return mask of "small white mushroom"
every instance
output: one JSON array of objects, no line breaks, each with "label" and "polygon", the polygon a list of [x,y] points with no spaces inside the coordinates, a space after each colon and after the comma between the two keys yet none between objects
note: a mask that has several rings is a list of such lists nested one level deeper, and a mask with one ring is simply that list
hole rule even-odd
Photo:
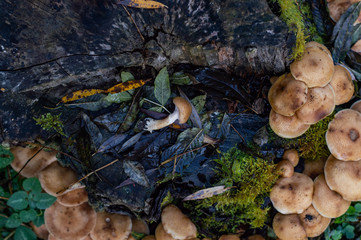
[{"label": "small white mushroom", "polygon": [[175,103],[175,108],[174,112],[169,115],[165,118],[160,120],[157,120],[149,118],[145,119],[145,126],[144,130],[152,132],[153,130],[157,130],[165,127],[173,123],[177,120],[178,120],[180,124],[184,124],[189,118],[191,114],[192,108],[190,103],[185,99],[181,97],[175,97],[173,100],[174,105]]}]

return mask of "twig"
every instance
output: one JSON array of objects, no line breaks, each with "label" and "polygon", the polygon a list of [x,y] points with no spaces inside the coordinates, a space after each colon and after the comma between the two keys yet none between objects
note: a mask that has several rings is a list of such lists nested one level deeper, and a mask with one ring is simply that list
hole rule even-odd
[{"label": "twig", "polygon": [[110,166],[116,162],[120,160],[119,159],[115,159],[115,160],[89,173],[77,181],[71,184],[65,188],[57,192],[56,194],[60,194],[65,192],[65,191],[69,189],[76,184],[82,181],[90,176],[107,167]]},{"label": "twig", "polygon": [[241,138],[243,141],[244,143],[245,141],[245,140],[242,135],[238,132],[234,126],[230,123],[230,125],[236,132]]},{"label": "twig", "polygon": [[0,196],[0,199],[7,200],[10,198]]},{"label": "twig", "polygon": [[136,24],[133,18],[127,9],[123,4],[122,6],[127,13],[128,15],[131,19],[137,30],[139,34],[142,39],[143,43],[145,40],[143,36],[140,31],[140,30]]},{"label": "twig", "polygon": [[211,144],[206,143],[208,144],[203,145],[199,147],[183,153],[169,158],[169,159],[166,160],[161,163],[160,162],[160,166],[162,166],[172,161],[172,160],[182,156],[188,153],[199,150],[200,149],[209,145]]},{"label": "twig", "polygon": [[4,238],[4,240],[8,240],[9,239],[14,235],[16,230],[15,230],[13,231],[9,234],[9,235]]},{"label": "twig", "polygon": [[148,102],[153,104],[162,108],[167,112],[170,114],[170,111],[166,109],[163,105],[157,103],[146,98],[143,99]]}]

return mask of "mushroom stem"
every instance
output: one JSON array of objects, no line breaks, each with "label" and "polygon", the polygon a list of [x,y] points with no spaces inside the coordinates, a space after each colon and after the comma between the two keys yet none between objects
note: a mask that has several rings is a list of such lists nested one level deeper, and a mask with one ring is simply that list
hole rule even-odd
[{"label": "mushroom stem", "polygon": [[176,107],[174,111],[175,112],[173,112],[165,118],[160,120],[157,120],[150,118],[145,119],[145,130],[151,132],[154,130],[157,130],[165,127],[173,123],[178,119],[179,115],[179,111],[177,107]]}]

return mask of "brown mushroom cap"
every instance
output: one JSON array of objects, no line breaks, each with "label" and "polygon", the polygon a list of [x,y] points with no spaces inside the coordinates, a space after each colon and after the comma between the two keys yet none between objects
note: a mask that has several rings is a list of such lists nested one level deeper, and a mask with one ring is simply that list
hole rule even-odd
[{"label": "brown mushroom cap", "polygon": [[342,161],[337,159],[332,155],[330,155],[326,162],[324,171],[325,177],[327,184],[331,190],[335,191],[341,195],[345,200],[352,201],[361,201],[361,161]]},{"label": "brown mushroom cap", "polygon": [[[47,239],[48,240],[62,240],[58,238],[57,238],[54,236],[50,234]],[[86,238],[82,238],[80,239],[80,238],[76,240],[93,240],[88,234],[87,236],[84,237]]]},{"label": "brown mushroom cap", "polygon": [[169,234],[174,238],[177,239],[196,238],[197,236],[197,231],[196,227],[193,223],[187,216],[183,214],[179,208],[174,205],[167,205],[163,210],[161,216],[161,220],[165,231]]},{"label": "brown mushroom cap", "polygon": [[314,124],[326,117],[332,113],[335,107],[335,96],[333,88],[328,84],[324,87],[319,87],[309,88],[307,95],[307,101],[301,108],[296,111],[297,118],[303,123],[308,124]]},{"label": "brown mushroom cap", "polygon": [[327,53],[331,58],[332,56],[332,55],[328,48],[324,45],[314,41],[312,41],[305,44],[305,49],[313,47],[319,48],[320,49]]},{"label": "brown mushroom cap", "polygon": [[280,176],[283,177],[289,177],[293,176],[294,172],[294,168],[292,164],[289,160],[283,159],[285,160],[282,160],[277,164],[276,171],[279,172]]},{"label": "brown mushroom cap", "polygon": [[277,180],[270,193],[270,198],[276,210],[283,214],[301,213],[310,206],[312,202],[313,190],[313,182],[311,178],[303,174],[295,172],[292,177],[286,178],[281,178]]},{"label": "brown mushroom cap", "polygon": [[327,156],[326,158],[322,158],[318,160],[313,161],[309,160],[306,159],[304,163],[304,169],[302,173],[308,176],[312,179],[315,179],[318,175],[323,174],[324,170],[324,166],[327,159]]},{"label": "brown mushroom cap", "polygon": [[279,136],[285,138],[294,138],[300,136],[307,131],[310,126],[309,124],[305,124],[300,121],[295,115],[290,117],[284,116],[280,114],[277,113],[271,109],[269,119],[269,123],[272,130]]},{"label": "brown mushroom cap", "polygon": [[144,220],[140,219],[132,218],[132,232],[142,233],[148,235],[150,234],[150,231],[148,225]]},{"label": "brown mushroom cap", "polygon": [[286,159],[290,161],[295,168],[299,162],[299,155],[296,149],[288,149],[286,150],[285,150],[283,154],[282,159]]},{"label": "brown mushroom cap", "polygon": [[265,240],[265,238],[261,235],[257,234],[255,235],[250,236],[246,239],[249,240]]},{"label": "brown mushroom cap", "polygon": [[344,199],[341,195],[336,192],[331,190],[327,184],[325,178],[324,174],[320,174],[314,181],[314,191],[312,204],[314,207],[322,216],[330,218],[336,218],[344,214],[350,206],[351,202]]},{"label": "brown mushroom cap", "polygon": [[360,1],[361,0],[328,0],[327,3],[329,14],[332,20],[336,22],[340,19],[341,15],[353,4]]},{"label": "brown mushroom cap", "polygon": [[220,240],[240,240],[240,237],[235,234],[223,234],[225,235],[221,235],[219,239]]},{"label": "brown mushroom cap", "polygon": [[155,231],[155,236],[156,240],[176,240],[172,237],[173,236],[169,234],[165,231],[162,223],[159,223]]},{"label": "brown mushroom cap", "polygon": [[327,85],[331,80],[334,70],[334,66],[332,58],[322,49],[313,47],[308,47],[305,51],[301,59],[297,60],[290,64],[290,68],[291,72],[295,79],[305,82],[309,88],[316,87],[323,87]]},{"label": "brown mushroom cap", "polygon": [[192,108],[190,104],[185,98],[181,97],[175,97],[173,100],[173,102],[178,109],[179,113],[179,116],[178,120],[180,124],[183,124],[187,122],[191,114],[192,110]]},{"label": "brown mushroom cap", "polygon": [[[56,154],[55,152],[49,152],[42,150],[41,151],[39,147],[31,148],[17,146],[11,148],[11,152],[12,152],[14,156],[14,161],[10,164],[15,171],[19,172],[30,158],[32,158],[21,172],[20,174],[25,177],[28,178],[32,177],[36,177],[39,172],[53,162],[57,161]],[[39,154],[37,152],[40,150]]]},{"label": "brown mushroom cap", "polygon": [[83,187],[81,188],[80,188],[69,191],[62,195],[57,197],[57,201],[61,204],[69,207],[79,205],[83,203],[88,201],[88,194],[84,187]]},{"label": "brown mushroom cap", "polygon": [[329,123],[327,132],[326,133],[326,142],[329,149],[332,155],[334,155],[337,159],[347,161],[357,161],[361,159],[361,136],[360,138],[361,130],[361,113],[351,109],[344,109],[335,114],[334,119]]},{"label": "brown mushroom cap", "polygon": [[361,113],[361,100],[359,100],[355,102],[351,105],[350,109],[354,110],[360,113]]},{"label": "brown mushroom cap", "polygon": [[90,237],[94,240],[124,240],[128,239],[129,235],[131,234],[132,222],[130,217],[125,215],[108,213],[106,212],[98,212],[96,215],[97,219],[96,220],[96,224],[94,228],[90,233]]},{"label": "brown mushroom cap", "polygon": [[361,40],[358,40],[351,48],[351,50],[357,53],[361,54]]},{"label": "brown mushroom cap", "polygon": [[307,239],[306,236],[306,232],[303,226],[299,217],[299,215],[295,214],[289,214],[285,215],[280,213],[277,213],[274,218],[273,221],[273,229],[275,233],[280,239],[287,240],[302,240]]},{"label": "brown mushroom cap", "polygon": [[64,189],[73,183],[77,181],[77,177],[74,171],[71,169],[67,167],[62,167],[58,162],[54,162],[48,166],[40,172],[39,171],[38,177],[43,189],[49,194],[53,196],[58,196],[62,194],[56,194],[60,191]]},{"label": "brown mushroom cap", "polygon": [[307,237],[315,237],[321,235],[326,229],[330,223],[331,219],[332,218],[328,218],[324,217],[317,212],[315,208],[312,205],[308,208],[305,211],[299,215],[301,222],[306,232]]},{"label": "brown mushroom cap", "polygon": [[86,237],[95,226],[96,220],[96,214],[92,207],[90,207],[88,203],[84,203],[80,205],[73,207],[66,207],[56,202],[54,204],[45,210],[44,217],[46,226],[50,234],[57,238],[64,240],[68,240],[81,239]]},{"label": "brown mushroom cap", "polygon": [[306,103],[307,99],[307,95],[308,89],[305,83],[301,81],[295,80],[291,74],[287,74],[285,77],[281,77],[277,79],[277,81],[273,84],[269,90],[268,95],[268,99],[271,106],[274,111],[284,116],[290,116],[294,115],[297,110]]},{"label": "brown mushroom cap", "polygon": [[354,84],[353,84],[351,75],[347,69],[341,65],[336,65],[334,69],[334,73],[332,78],[330,84],[334,90],[335,94],[335,104],[338,105],[343,104],[349,101],[352,97],[354,93]]},{"label": "brown mushroom cap", "polygon": [[32,228],[37,237],[41,239],[47,240],[49,235],[49,232],[46,227],[45,224],[42,224],[42,225],[38,227],[34,224],[32,223],[34,222],[30,222],[30,225]]}]

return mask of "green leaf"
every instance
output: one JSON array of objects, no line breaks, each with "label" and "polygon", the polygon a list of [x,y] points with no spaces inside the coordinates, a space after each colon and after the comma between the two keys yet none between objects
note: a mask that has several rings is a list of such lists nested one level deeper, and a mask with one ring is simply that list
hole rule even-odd
[{"label": "green leaf", "polygon": [[355,227],[350,225],[349,226],[348,224],[344,230],[345,234],[347,239],[354,239],[355,237],[355,232],[354,234]]},{"label": "green leaf", "polygon": [[135,80],[134,76],[129,72],[123,71],[121,73],[121,79],[123,83],[128,81]]},{"label": "green leaf", "polygon": [[10,228],[15,228],[19,227],[22,223],[20,217],[18,213],[13,213],[7,220],[5,226],[5,227]]},{"label": "green leaf", "polygon": [[361,203],[356,203],[354,207],[355,207],[355,211],[358,213],[361,213]]},{"label": "green leaf", "polygon": [[11,196],[7,202],[7,205],[11,207],[16,210],[21,210],[25,209],[28,205],[28,199],[27,201],[28,194],[24,191],[20,191],[16,192]]},{"label": "green leaf", "polygon": [[29,228],[22,226],[21,226],[17,228],[14,235],[14,240],[36,240],[37,238],[35,233]]},{"label": "green leaf", "polygon": [[171,93],[170,86],[169,77],[168,72],[166,67],[165,67],[161,69],[156,78],[154,82],[154,94],[156,99],[163,105],[165,105],[169,98]]},{"label": "green leaf", "polygon": [[0,145],[0,169],[7,167],[9,165],[10,165],[14,158],[13,154],[8,150],[4,148],[4,147]]},{"label": "green leaf", "polygon": [[182,72],[177,72],[173,74],[170,78],[170,80],[172,84],[181,85],[188,85],[192,84],[192,82],[189,76]]},{"label": "green leaf", "polygon": [[7,218],[3,216],[0,216],[0,228],[4,227],[7,221]]},{"label": "green leaf", "polygon": [[38,178],[28,178],[24,180],[23,185],[24,190],[27,191],[38,192],[39,194],[42,190],[42,188],[39,180],[38,179]]},{"label": "green leaf", "polygon": [[39,215],[33,220],[34,225],[38,227],[39,227],[45,223],[44,216],[43,214]]},{"label": "green leaf", "polygon": [[40,209],[45,209],[49,207],[56,201],[56,197],[50,195],[45,193],[41,193],[41,196],[39,200],[36,204],[36,207]]},{"label": "green leaf", "polygon": [[112,94],[108,94],[105,98],[104,96],[104,101],[106,101],[110,103],[120,103],[125,101],[129,101],[132,100],[132,95],[128,92],[127,91],[125,92],[116,93]]},{"label": "green leaf", "polygon": [[19,213],[21,221],[27,223],[34,220],[37,216],[37,212],[33,209],[29,209],[31,210],[24,210]]},{"label": "green leaf", "polygon": [[158,106],[155,106],[150,108],[147,110],[158,112],[162,112],[163,108]]},{"label": "green leaf", "polygon": [[198,113],[200,113],[204,107],[206,101],[206,97],[208,96],[204,95],[201,95],[199,96],[198,96],[192,99],[191,102],[194,106],[196,109]]},{"label": "green leaf", "polygon": [[31,191],[28,196],[29,202],[29,206],[31,201],[33,201],[35,202],[39,201],[40,197],[41,199],[41,192],[35,192]]}]

